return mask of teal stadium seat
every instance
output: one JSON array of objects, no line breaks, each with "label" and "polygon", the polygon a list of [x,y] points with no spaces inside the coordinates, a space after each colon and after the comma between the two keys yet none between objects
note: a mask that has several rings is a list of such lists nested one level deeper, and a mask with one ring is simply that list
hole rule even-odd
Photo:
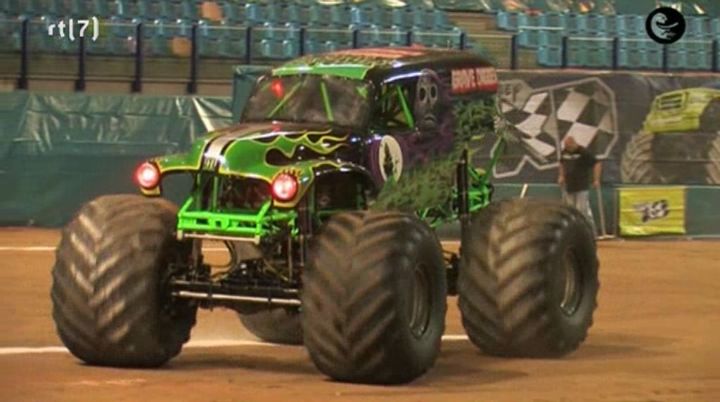
[{"label": "teal stadium seat", "polygon": [[611,40],[604,39],[600,40],[587,42],[589,50],[587,54],[586,65],[587,67],[596,68],[612,68],[612,57],[613,49]]},{"label": "teal stadium seat", "polygon": [[589,24],[589,14],[568,14],[568,22],[567,29],[569,34],[574,35],[586,35],[590,33]]},{"label": "teal stadium seat", "polygon": [[641,15],[615,15],[616,25],[616,32],[619,37],[636,38],[645,37],[645,17]]},{"label": "teal stadium seat", "polygon": [[562,62],[562,54],[561,47],[557,46],[541,46],[538,50],[538,63],[543,66],[550,67],[557,67],[561,66]]},{"label": "teal stadium seat", "polygon": [[267,5],[265,8],[266,21],[271,22],[277,24],[287,23],[289,20],[287,3],[282,3],[280,4],[275,4]]},{"label": "teal stadium seat", "polygon": [[618,63],[620,67],[628,69],[637,69],[649,64],[646,62],[647,54],[643,39],[626,39],[620,38],[619,58]]},{"label": "teal stadium seat", "polygon": [[309,9],[309,18],[308,23],[313,27],[320,27],[327,26],[331,25],[330,12],[331,6],[322,5],[318,4],[312,4]]},{"label": "teal stadium seat", "polygon": [[468,11],[493,11],[499,9],[500,5],[499,2],[486,0],[482,1],[474,0],[434,0],[435,7],[447,10]]},{"label": "teal stadium seat", "polygon": [[611,17],[605,15],[599,14],[590,14],[588,22],[588,28],[590,33],[605,37],[614,37],[616,28],[615,27],[615,19]]},{"label": "teal stadium seat", "polygon": [[555,46],[562,46],[562,38],[564,34],[563,30],[555,29],[547,29],[538,31],[538,44],[540,47]]},{"label": "teal stadium seat", "polygon": [[548,12],[546,13],[542,13],[539,17],[539,25],[545,27],[552,27],[567,28],[568,24],[568,19],[567,14],[563,13]]},{"label": "teal stadium seat", "polygon": [[709,40],[689,40],[681,39],[685,42],[683,46],[687,54],[687,64],[686,68],[690,70],[708,70],[712,68],[712,42]]},{"label": "teal stadium seat", "polygon": [[649,39],[645,39],[640,42],[644,52],[645,56],[643,60],[642,68],[651,69],[661,69],[663,65],[662,59],[663,55],[663,46]]},{"label": "teal stadium seat", "polygon": [[[334,26],[344,26],[348,25],[348,21],[351,21],[351,8],[343,4],[339,4],[330,8],[330,23]],[[359,20],[358,23],[362,23]]]},{"label": "teal stadium seat", "polygon": [[525,13],[517,13],[515,20],[515,26],[513,30],[517,31],[522,29],[524,27],[536,27],[539,23],[539,17],[531,16]]},{"label": "teal stadium seat", "polygon": [[264,23],[266,18],[265,7],[263,4],[253,3],[246,3],[244,7],[244,15],[246,24],[250,24],[255,25]]},{"label": "teal stadium seat", "polygon": [[698,39],[703,39],[707,38],[712,37],[712,30],[710,24],[710,18],[702,16],[696,16],[692,17],[686,17],[687,27],[685,36],[689,38]]},{"label": "teal stadium seat", "polygon": [[717,17],[712,19],[710,24],[711,36],[714,38],[720,38],[720,18]]},{"label": "teal stadium seat", "polygon": [[540,43],[540,35],[542,31],[531,27],[529,28],[523,28],[521,27],[517,35],[519,45],[526,48],[531,48],[535,49],[539,47]]},{"label": "teal stadium seat", "polygon": [[586,42],[581,40],[572,40],[572,39],[568,41],[568,65],[574,67],[586,67],[588,63],[588,54],[590,50]]},{"label": "teal stadium seat", "polygon": [[498,29],[503,30],[512,31],[516,31],[518,26],[518,22],[517,20],[518,14],[504,11],[498,11],[496,19]]},{"label": "teal stadium seat", "polygon": [[[305,45],[306,51],[324,51],[352,46],[352,34],[348,29],[349,24],[363,32],[360,44],[370,43],[374,45],[405,46],[407,30],[416,32],[415,41],[426,46],[438,47],[459,46],[459,31],[441,8],[429,6],[423,0],[411,0],[401,7],[395,7],[379,1],[346,2],[336,5],[323,5],[314,0],[299,0],[291,2],[282,2],[278,0],[217,0],[223,11],[223,18],[220,24],[202,20],[199,11],[200,0],[0,0],[0,12],[15,17],[23,13],[30,17],[46,16],[47,20],[56,20],[59,15],[70,15],[74,17],[98,16],[109,21],[105,28],[107,40],[87,47],[92,54],[132,55],[135,29],[131,24],[142,22],[144,26],[144,51],[147,56],[171,55],[169,41],[176,36],[190,37],[192,23],[198,23],[199,54],[203,57],[242,57],[245,52],[245,29],[223,29],[254,26],[253,51],[270,58],[289,57],[299,51],[299,26],[307,27],[308,36]],[[529,25],[538,25],[539,17],[506,13],[516,30],[519,17]],[[76,44],[57,46],[53,43],[43,47],[44,51],[76,52]],[[337,28],[341,31],[314,36],[310,31],[319,28]],[[10,43],[17,43],[20,34],[13,32],[7,36]],[[474,0],[451,1],[455,4],[475,5]],[[534,47],[538,39],[534,35],[531,43]],[[495,0],[482,1],[488,4]]]},{"label": "teal stadium seat", "polygon": [[226,29],[218,30],[218,50],[221,57],[235,58],[244,57],[247,52],[246,41],[245,35],[246,31],[243,27],[243,29]]},{"label": "teal stadium seat", "polygon": [[245,23],[245,7],[233,2],[228,1],[224,3],[222,8],[223,12],[223,25],[237,25]]},{"label": "teal stadium seat", "polygon": [[391,21],[392,25],[401,26],[412,25],[412,16],[408,10],[408,7],[400,7],[396,8],[393,8],[391,12]]}]

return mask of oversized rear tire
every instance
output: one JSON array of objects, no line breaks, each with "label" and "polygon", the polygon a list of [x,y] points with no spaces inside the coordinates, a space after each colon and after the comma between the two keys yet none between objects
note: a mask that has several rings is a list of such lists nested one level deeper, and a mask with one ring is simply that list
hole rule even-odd
[{"label": "oversized rear tire", "polygon": [[401,213],[381,212],[341,213],[331,218],[317,238],[303,277],[302,304],[302,322],[305,344],[314,363],[320,371],[336,380],[361,383],[392,384],[409,382],[426,372],[434,363],[439,352],[446,310],[446,275],[441,246],[430,228],[413,216]]},{"label": "oversized rear tire", "polygon": [[303,335],[300,320],[300,313],[296,310],[291,310],[283,308],[270,308],[272,309],[262,310],[252,314],[239,314],[242,324],[254,335],[265,342],[292,345],[302,345],[303,341]]},{"label": "oversized rear tire", "polygon": [[51,292],[53,316],[60,339],[73,354],[87,363],[97,365],[137,367],[152,367],[161,365],[178,354],[187,340],[196,317],[196,306],[183,302],[172,302],[166,284],[169,274],[169,263],[187,261],[191,245],[178,242],[173,236],[176,219],[176,207],[168,201],[132,195],[113,195],[100,197],[83,206],[76,216],[64,229],[56,254],[56,261],[52,271],[53,282]]},{"label": "oversized rear tire", "polygon": [[621,179],[623,183],[636,184],[645,184],[662,183],[661,176],[653,162],[653,149],[652,151],[653,134],[645,133],[639,133],[630,139],[625,149],[621,158]]},{"label": "oversized rear tire", "polygon": [[553,203],[523,199],[492,204],[472,217],[470,228],[463,236],[461,248],[461,267],[458,281],[459,303],[463,324],[471,341],[485,353],[498,356],[539,357],[558,357],[573,351],[583,342],[592,323],[599,283],[595,241],[591,228],[581,213],[574,209]]},{"label": "oversized rear tire", "polygon": [[[301,323],[298,309],[280,308],[258,309],[252,308],[239,311],[238,315],[245,328],[255,336],[266,342],[272,343],[292,345],[301,345],[303,342]],[[233,242],[232,246],[238,262],[250,259],[262,258],[263,254],[259,247],[252,243],[244,242]]]}]

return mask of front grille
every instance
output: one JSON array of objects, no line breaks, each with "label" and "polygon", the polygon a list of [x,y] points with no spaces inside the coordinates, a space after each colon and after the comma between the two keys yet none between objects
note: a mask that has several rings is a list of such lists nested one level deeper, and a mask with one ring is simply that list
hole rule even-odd
[{"label": "front grille", "polygon": [[217,204],[221,210],[257,210],[266,202],[271,198],[270,185],[263,180],[251,178],[225,176],[220,179]]},{"label": "front grille", "polygon": [[664,95],[658,98],[657,103],[657,109],[663,111],[668,110],[679,109],[683,107],[685,97],[683,93],[676,93]]}]

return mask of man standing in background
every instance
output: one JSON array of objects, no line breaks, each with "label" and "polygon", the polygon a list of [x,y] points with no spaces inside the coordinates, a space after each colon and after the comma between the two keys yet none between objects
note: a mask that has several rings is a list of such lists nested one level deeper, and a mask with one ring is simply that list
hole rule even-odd
[{"label": "man standing in background", "polygon": [[584,147],[580,146],[573,137],[569,136],[563,140],[563,149],[561,155],[561,162],[559,166],[559,173],[558,182],[562,191],[563,202],[577,209],[584,214],[592,225],[594,233],[597,234],[591,209],[589,199],[589,191],[591,183],[596,188],[600,186],[601,181],[602,165],[593,154]]}]

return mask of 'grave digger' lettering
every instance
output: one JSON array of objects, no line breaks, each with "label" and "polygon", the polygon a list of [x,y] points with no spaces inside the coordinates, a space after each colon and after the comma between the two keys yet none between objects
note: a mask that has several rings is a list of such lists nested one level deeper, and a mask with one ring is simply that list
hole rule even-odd
[{"label": "'grave digger' lettering", "polygon": [[496,91],[498,87],[498,82],[496,73],[494,69],[489,67],[481,67],[477,68],[471,68],[452,70],[452,93],[465,93],[477,91]]}]

